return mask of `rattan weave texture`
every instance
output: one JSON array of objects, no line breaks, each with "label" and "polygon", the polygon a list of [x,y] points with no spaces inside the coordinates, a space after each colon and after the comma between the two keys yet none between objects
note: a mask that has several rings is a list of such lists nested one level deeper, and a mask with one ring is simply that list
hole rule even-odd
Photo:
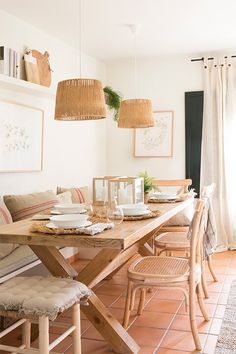
[{"label": "rattan weave texture", "polygon": [[158,257],[152,256],[150,257],[146,257],[142,259],[134,266],[133,271],[136,272],[148,275],[149,274],[155,275],[158,276],[169,276],[178,277],[184,275],[189,272],[189,261],[186,259],[177,258],[169,257]]}]

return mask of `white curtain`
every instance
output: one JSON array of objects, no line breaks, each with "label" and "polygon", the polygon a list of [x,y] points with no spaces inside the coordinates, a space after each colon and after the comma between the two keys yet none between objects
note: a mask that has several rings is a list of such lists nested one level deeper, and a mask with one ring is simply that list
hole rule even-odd
[{"label": "white curtain", "polygon": [[236,68],[229,58],[216,58],[212,61],[204,60],[204,102],[202,144],[201,169],[201,186],[207,185],[213,182],[216,182],[216,190],[213,199],[213,204],[217,227],[217,248],[220,250],[236,248],[236,106]]}]

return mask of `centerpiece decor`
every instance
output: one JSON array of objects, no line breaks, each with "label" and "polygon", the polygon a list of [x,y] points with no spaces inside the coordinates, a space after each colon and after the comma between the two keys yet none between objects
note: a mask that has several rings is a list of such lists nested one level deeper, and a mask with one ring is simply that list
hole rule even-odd
[{"label": "centerpiece decor", "polygon": [[112,204],[112,201],[116,200],[118,204],[130,204],[143,203],[144,201],[144,181],[142,177],[135,177],[121,176],[123,177],[118,177],[109,179],[108,182],[108,202]]},{"label": "centerpiece decor", "polygon": [[142,178],[143,178],[144,184],[144,202],[147,203],[148,201],[151,190],[155,189],[157,187],[153,184],[153,180],[154,178],[148,175],[147,171],[143,171],[145,172],[140,172],[138,176]]},{"label": "centerpiece decor", "polygon": [[99,177],[94,177],[93,180],[93,204],[96,205],[104,205],[107,201],[108,203],[108,183],[109,179],[113,179],[117,176],[103,176]]}]

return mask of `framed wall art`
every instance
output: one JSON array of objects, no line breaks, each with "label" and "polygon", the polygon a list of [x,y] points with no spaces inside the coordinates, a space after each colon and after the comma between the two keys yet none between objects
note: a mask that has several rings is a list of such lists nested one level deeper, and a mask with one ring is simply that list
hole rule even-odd
[{"label": "framed wall art", "polygon": [[134,157],[173,157],[173,123],[174,115],[173,111],[154,111],[155,126],[150,128],[145,128],[135,129],[134,135]]},{"label": "framed wall art", "polygon": [[32,107],[12,102],[4,101],[0,101],[0,172],[17,172],[38,171],[42,170],[43,138],[43,125],[44,113],[42,110]]}]

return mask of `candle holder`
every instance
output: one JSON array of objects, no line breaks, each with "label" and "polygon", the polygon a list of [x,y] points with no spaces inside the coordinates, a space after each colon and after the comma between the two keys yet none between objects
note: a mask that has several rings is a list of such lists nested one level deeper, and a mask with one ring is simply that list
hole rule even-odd
[{"label": "candle holder", "polygon": [[144,201],[144,182],[142,177],[128,177],[124,176],[126,177],[120,177],[110,178],[108,181],[108,201],[111,205],[112,201],[116,200],[118,204],[130,204],[143,203]]},{"label": "candle holder", "polygon": [[103,176],[101,177],[94,177],[93,180],[93,204],[96,205],[104,205],[107,201],[108,203],[108,183],[109,179],[112,179],[116,177],[117,176]]}]

